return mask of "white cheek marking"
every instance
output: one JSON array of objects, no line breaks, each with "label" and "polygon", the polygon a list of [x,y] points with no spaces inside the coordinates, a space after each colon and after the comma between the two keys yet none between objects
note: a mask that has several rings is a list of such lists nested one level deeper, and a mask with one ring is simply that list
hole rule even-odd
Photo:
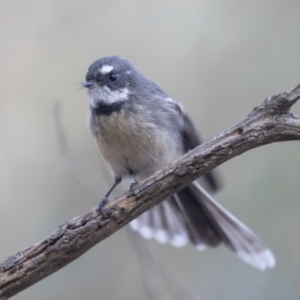
[{"label": "white cheek marking", "polygon": [[112,71],[113,70],[113,66],[107,65],[102,66],[99,70],[102,74],[106,74]]},{"label": "white cheek marking", "polygon": [[97,101],[98,103],[94,90],[88,90],[88,94],[89,102],[91,107],[96,108],[97,106]]},{"label": "white cheek marking", "polygon": [[101,86],[101,87],[89,89],[88,91],[89,101],[91,106],[95,108],[96,107],[97,107],[99,103],[111,104],[116,102],[129,100],[128,99],[129,91],[127,88],[123,88],[118,90],[113,91],[109,88],[106,86]]}]

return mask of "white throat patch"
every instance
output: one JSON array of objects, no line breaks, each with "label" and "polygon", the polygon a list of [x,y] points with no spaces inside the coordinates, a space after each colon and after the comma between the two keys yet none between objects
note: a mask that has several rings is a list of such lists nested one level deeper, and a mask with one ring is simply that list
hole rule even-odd
[{"label": "white throat patch", "polygon": [[106,86],[104,85],[102,86],[93,88],[88,90],[89,101],[91,106],[95,108],[97,107],[99,103],[108,104],[116,103],[117,102],[124,101],[128,100],[129,91],[126,87],[116,90],[112,90]]},{"label": "white throat patch", "polygon": [[114,67],[109,65],[105,65],[103,66],[99,69],[100,73],[105,74],[106,74],[112,71]]}]

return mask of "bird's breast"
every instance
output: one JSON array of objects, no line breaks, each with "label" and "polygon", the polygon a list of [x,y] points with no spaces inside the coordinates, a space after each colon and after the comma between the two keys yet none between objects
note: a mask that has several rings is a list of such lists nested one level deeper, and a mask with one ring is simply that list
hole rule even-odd
[{"label": "bird's breast", "polygon": [[131,175],[140,178],[146,177],[173,161],[178,155],[178,147],[166,129],[160,126],[153,120],[149,117],[135,112],[126,112],[122,110],[108,115],[95,115],[91,114],[91,120],[90,124],[91,130],[96,139],[97,145],[103,157],[110,165],[116,175],[121,176]]}]

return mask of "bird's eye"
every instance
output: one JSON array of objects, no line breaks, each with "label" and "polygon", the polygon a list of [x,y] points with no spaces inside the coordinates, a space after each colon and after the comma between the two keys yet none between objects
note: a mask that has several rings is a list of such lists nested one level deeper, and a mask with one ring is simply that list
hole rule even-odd
[{"label": "bird's eye", "polygon": [[109,78],[110,81],[116,81],[118,77],[116,73],[110,73],[108,78]]}]

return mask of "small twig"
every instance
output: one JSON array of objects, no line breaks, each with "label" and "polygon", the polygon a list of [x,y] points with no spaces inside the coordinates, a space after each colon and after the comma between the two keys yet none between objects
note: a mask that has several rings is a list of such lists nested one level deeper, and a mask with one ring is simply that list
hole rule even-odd
[{"label": "small twig", "polygon": [[0,299],[7,299],[65,266],[80,256],[92,247],[124,226],[136,217],[181,189],[199,177],[232,158],[254,148],[279,141],[300,140],[300,118],[289,111],[292,106],[300,97],[300,84],[293,89],[275,96],[269,97],[259,106],[254,109],[243,121],[207,141],[184,156],[148,178],[135,187],[133,192],[126,192],[107,205],[103,215],[99,215],[95,209],[84,215],[77,217],[62,225],[54,232],[38,243],[10,257],[0,264]]}]

